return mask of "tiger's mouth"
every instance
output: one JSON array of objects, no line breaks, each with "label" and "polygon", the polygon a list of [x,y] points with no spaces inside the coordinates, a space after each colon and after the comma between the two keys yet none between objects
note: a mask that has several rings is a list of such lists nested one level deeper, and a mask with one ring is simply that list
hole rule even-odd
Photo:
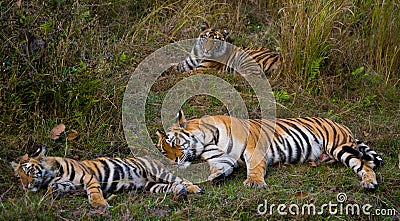
[{"label": "tiger's mouth", "polygon": [[220,40],[212,39],[208,39],[202,43],[202,52],[204,57],[210,57],[217,56],[218,54],[217,52],[221,50],[223,50],[222,49],[224,42],[223,42]]},{"label": "tiger's mouth", "polygon": [[20,179],[20,184],[21,182],[22,187],[25,191],[34,192],[38,191],[39,187],[33,183],[28,183],[23,181],[25,180]]}]

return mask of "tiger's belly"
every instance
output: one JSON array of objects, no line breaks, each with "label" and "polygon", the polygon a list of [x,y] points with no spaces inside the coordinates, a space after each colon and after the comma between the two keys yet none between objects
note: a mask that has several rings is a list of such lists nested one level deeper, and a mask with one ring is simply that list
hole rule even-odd
[{"label": "tiger's belly", "polygon": [[282,163],[286,164],[295,163],[313,162],[317,162],[323,152],[321,145],[318,141],[309,140],[302,143],[296,142],[292,139],[288,138],[281,142],[273,143],[266,149],[266,153],[267,165]]}]

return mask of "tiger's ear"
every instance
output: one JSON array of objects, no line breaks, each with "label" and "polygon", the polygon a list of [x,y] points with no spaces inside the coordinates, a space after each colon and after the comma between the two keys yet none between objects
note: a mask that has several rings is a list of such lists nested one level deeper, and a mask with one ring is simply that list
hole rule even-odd
[{"label": "tiger's ear", "polygon": [[30,157],[40,162],[42,162],[44,159],[46,151],[45,146],[41,146],[37,148],[37,149]]},{"label": "tiger's ear", "polygon": [[177,124],[182,128],[186,128],[186,121],[185,116],[182,110],[180,110],[177,115],[176,124]]},{"label": "tiger's ear", "polygon": [[209,26],[207,22],[203,22],[200,26],[201,31],[203,31],[209,28]]},{"label": "tiger's ear", "polygon": [[159,138],[163,138],[167,135],[165,133],[158,129],[157,128],[156,134],[157,134]]},{"label": "tiger's ear", "polygon": [[16,171],[17,173],[18,167],[19,169],[20,164],[16,163],[13,161],[10,163],[15,173]]},{"label": "tiger's ear", "polygon": [[16,163],[13,161],[10,163],[14,171],[15,176],[19,178],[20,176],[18,172],[19,168],[20,168],[20,164],[18,163]]},{"label": "tiger's ear", "polygon": [[222,35],[223,35],[225,39],[230,33],[228,29],[223,29],[222,31]]}]

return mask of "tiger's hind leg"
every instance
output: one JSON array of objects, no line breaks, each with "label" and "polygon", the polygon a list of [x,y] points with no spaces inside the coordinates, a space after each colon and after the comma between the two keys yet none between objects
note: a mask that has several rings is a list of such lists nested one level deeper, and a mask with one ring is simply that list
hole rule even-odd
[{"label": "tiger's hind leg", "polygon": [[360,183],[362,187],[368,190],[376,190],[378,184],[376,179],[376,175],[374,171],[371,167],[362,160],[363,153],[356,149],[352,148],[352,144],[344,144],[335,149],[333,155],[336,160],[341,162],[345,165],[351,168],[361,179],[361,183]]},{"label": "tiger's hind leg", "polygon": [[265,157],[263,153],[258,153],[256,150],[251,153],[247,150],[246,149],[243,155],[246,164],[247,170],[247,177],[245,181],[244,180],[244,185],[257,188],[266,187],[265,179],[264,179],[266,172],[267,162]]},{"label": "tiger's hind leg", "polygon": [[87,193],[89,200],[90,204],[94,207],[101,207],[105,208],[110,207],[106,200],[104,198],[100,183],[95,176],[91,175],[85,175],[83,178],[83,183]]}]

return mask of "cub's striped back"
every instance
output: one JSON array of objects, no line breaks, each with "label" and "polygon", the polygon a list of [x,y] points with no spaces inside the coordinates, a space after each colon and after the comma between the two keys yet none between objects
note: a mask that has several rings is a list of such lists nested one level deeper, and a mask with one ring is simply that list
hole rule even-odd
[{"label": "cub's striped back", "polygon": [[129,158],[113,158],[103,157],[92,160],[78,161],[73,159],[57,157],[45,156],[45,148],[41,147],[31,156],[25,155],[21,157],[19,163],[11,162],[14,170],[19,178],[24,189],[34,192],[46,186],[52,193],[63,193],[80,188],[85,188],[91,205],[95,207],[107,207],[108,203],[103,196],[103,192],[119,191],[125,189],[132,189],[136,190],[143,189],[154,193],[171,192],[178,198],[186,197],[187,193],[203,193],[202,189],[188,181],[172,174],[153,161],[146,158],[137,157]]}]

